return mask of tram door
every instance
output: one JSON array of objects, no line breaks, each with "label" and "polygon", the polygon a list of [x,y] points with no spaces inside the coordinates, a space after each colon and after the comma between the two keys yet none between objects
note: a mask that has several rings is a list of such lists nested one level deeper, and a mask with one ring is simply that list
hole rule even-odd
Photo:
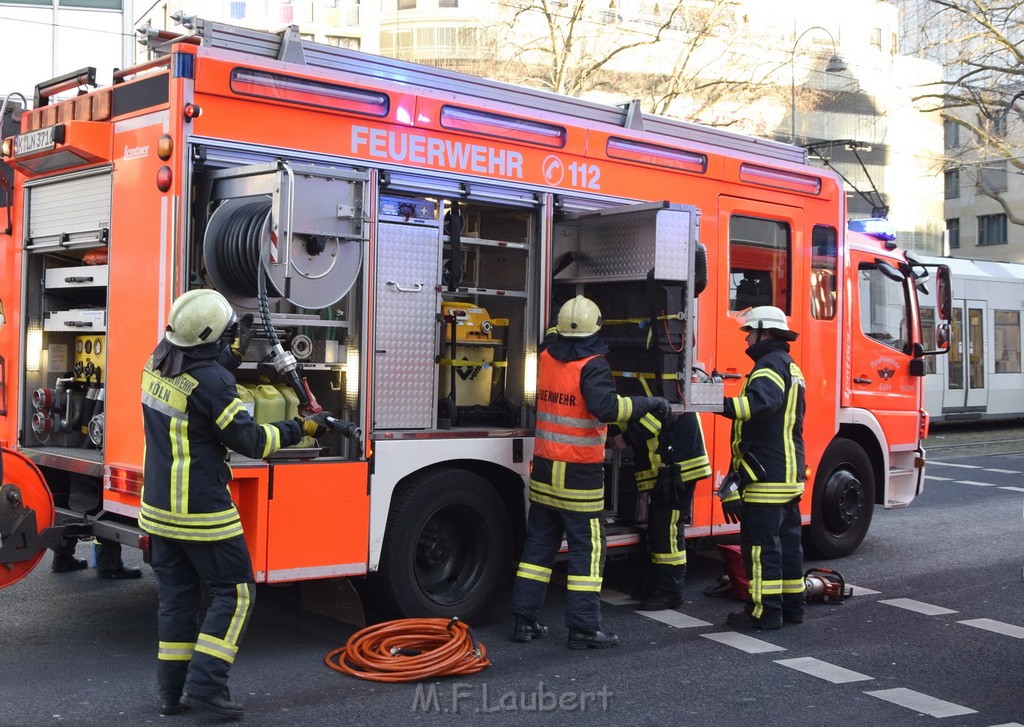
[{"label": "tram door", "polygon": [[944,401],[943,412],[953,412],[983,411],[987,408],[988,387],[985,364],[984,329],[987,310],[984,300],[954,300],[951,324],[951,342],[949,352],[947,390]]}]

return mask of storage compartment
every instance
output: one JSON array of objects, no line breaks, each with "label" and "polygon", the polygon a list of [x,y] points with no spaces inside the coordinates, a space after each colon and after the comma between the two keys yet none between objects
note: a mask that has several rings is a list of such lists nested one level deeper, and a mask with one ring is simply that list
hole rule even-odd
[{"label": "storage compartment", "polygon": [[75,288],[85,288],[106,287],[108,283],[108,265],[86,265],[82,266],[52,268],[45,270],[44,283],[45,288],[49,290],[55,290]]}]

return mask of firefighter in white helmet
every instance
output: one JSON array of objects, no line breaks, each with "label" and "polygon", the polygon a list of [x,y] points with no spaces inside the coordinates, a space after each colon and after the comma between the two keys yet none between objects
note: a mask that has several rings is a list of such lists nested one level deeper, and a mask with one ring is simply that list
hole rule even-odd
[{"label": "firefighter in white helmet", "polygon": [[[199,289],[182,294],[171,306],[166,332],[142,372],[142,400],[146,443],[140,527],[150,535],[150,558],[159,589],[158,638],[158,681],[162,715],[176,714],[191,706],[236,719],[243,715],[242,705],[232,700],[225,684],[253,606],[255,591],[251,562],[238,512],[227,486],[232,474],[225,460],[229,448],[251,458],[264,458],[283,447],[299,443],[304,433],[317,436],[326,431],[322,417],[258,424],[239,401],[234,376],[224,364],[233,360],[227,349],[236,338],[236,315],[227,300],[215,290]],[[201,590],[207,588],[211,602],[199,625]]]},{"label": "firefighter in white helmet", "polygon": [[805,409],[805,379],[788,351],[798,334],[790,329],[784,312],[776,306],[758,306],[740,314],[741,330],[746,333],[747,354],[755,363],[737,396],[725,399],[722,414],[733,420],[731,468],[719,491],[726,520],[741,524],[741,548],[749,582],[749,596],[743,611],[729,614],[727,624],[737,627],[775,629],[786,623],[802,623],[804,607],[804,586],[799,503],[804,490],[805,464],[802,429]]},{"label": "firefighter in white helmet", "polygon": [[598,334],[602,325],[601,312],[594,302],[580,294],[561,306],[554,335],[538,357],[537,416],[529,498],[530,502],[526,538],[515,581],[512,599],[515,641],[525,642],[546,636],[548,629],[537,621],[564,531],[569,545],[568,588],[565,622],[568,629],[567,647],[574,649],[605,648],[617,645],[616,635],[602,632],[599,601],[605,555],[603,463],[608,422],[628,423],[654,411],[662,420],[670,414],[669,401],[659,397],[619,397],[606,356],[607,348]]}]

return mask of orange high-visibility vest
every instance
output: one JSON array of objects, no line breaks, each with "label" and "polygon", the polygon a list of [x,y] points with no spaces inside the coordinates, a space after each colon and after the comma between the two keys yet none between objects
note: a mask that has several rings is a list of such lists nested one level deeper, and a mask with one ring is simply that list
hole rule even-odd
[{"label": "orange high-visibility vest", "polygon": [[582,369],[595,355],[567,363],[559,361],[545,351],[540,354],[538,369],[537,416],[534,451],[536,455],[554,461],[581,463],[598,463],[603,461],[607,430],[607,426],[591,415],[587,409],[580,386]]}]

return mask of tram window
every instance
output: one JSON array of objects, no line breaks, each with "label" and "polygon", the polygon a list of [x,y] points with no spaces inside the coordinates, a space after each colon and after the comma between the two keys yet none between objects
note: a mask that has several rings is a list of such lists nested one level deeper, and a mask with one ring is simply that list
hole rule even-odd
[{"label": "tram window", "polygon": [[862,333],[892,348],[905,353],[909,350],[909,338],[907,330],[908,313],[905,285],[886,276],[875,265],[863,264],[859,267],[860,317]]},{"label": "tram window", "polygon": [[838,265],[837,234],[835,228],[818,225],[813,228],[812,235],[811,303],[811,311],[813,318],[821,320],[832,320],[836,315],[836,273]]},{"label": "tram window", "polygon": [[994,337],[995,373],[1021,373],[1021,342],[1020,311],[994,310]]},{"label": "tram window", "polygon": [[730,310],[741,310],[759,305],[773,305],[790,314],[791,232],[789,225],[780,221],[735,215],[730,218],[729,234],[730,244],[729,252],[730,258],[729,291]]},{"label": "tram window", "polygon": [[[927,351],[934,351],[936,348],[936,310],[932,307],[922,307],[920,310],[922,333],[922,342],[923,348]],[[936,360],[936,356],[924,356],[923,360],[926,374],[933,374],[937,372]]]}]

